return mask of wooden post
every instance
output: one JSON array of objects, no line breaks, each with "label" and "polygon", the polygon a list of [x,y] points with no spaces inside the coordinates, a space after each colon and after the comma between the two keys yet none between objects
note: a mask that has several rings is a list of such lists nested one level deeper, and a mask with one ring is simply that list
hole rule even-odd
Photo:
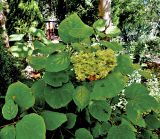
[{"label": "wooden post", "polygon": [[99,12],[99,16],[102,18],[106,21],[106,27],[112,26],[113,24],[111,18],[111,0],[99,0],[99,4],[98,8]]}]

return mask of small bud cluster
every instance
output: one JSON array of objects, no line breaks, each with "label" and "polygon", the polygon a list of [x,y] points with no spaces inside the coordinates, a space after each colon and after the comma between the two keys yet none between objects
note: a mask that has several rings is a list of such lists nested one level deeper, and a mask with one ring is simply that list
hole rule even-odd
[{"label": "small bud cluster", "polygon": [[89,79],[89,81],[91,77],[92,79],[90,80],[96,80],[101,79],[107,76],[110,71],[112,71],[117,64],[116,57],[114,51],[110,49],[105,49],[107,50],[98,50],[94,52],[86,52],[82,51],[77,54],[72,55],[71,60],[72,64],[73,62],[73,66],[76,76],[77,80],[84,81],[85,79]]}]

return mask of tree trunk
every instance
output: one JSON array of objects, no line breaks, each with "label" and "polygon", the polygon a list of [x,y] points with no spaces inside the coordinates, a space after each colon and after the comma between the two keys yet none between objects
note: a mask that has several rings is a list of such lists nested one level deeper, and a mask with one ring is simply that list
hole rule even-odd
[{"label": "tree trunk", "polygon": [[106,27],[112,26],[113,24],[111,18],[111,0],[99,0],[99,7],[98,5],[99,12],[99,16],[105,20],[106,20]]},{"label": "tree trunk", "polygon": [[[8,48],[9,46],[9,39],[6,28],[6,18],[5,13],[9,10],[7,9],[2,8],[4,9],[0,10],[0,27],[2,39],[4,46],[4,47]],[[8,8],[8,6],[7,2],[3,1],[5,0],[0,0],[0,3],[6,8]]]}]

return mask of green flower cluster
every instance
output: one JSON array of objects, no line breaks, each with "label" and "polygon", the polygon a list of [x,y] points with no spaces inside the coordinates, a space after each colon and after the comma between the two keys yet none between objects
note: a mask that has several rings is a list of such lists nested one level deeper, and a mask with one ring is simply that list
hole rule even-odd
[{"label": "green flower cluster", "polygon": [[[72,64],[73,62],[73,67],[75,71],[76,77],[79,80],[84,81],[85,79],[94,80],[96,80],[101,79],[107,76],[110,71],[112,71],[117,64],[116,63],[116,57],[114,51],[110,49],[105,49],[107,50],[98,50],[95,52],[86,52],[82,51],[77,54],[72,55],[71,60]],[[94,76],[94,79],[93,78]],[[91,78],[93,79],[90,79]]]}]

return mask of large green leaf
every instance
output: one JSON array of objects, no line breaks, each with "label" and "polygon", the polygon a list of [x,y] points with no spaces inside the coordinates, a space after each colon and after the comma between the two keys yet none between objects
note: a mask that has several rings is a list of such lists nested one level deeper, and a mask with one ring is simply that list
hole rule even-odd
[{"label": "large green leaf", "polygon": [[99,121],[102,121],[107,122],[110,118],[111,112],[111,108],[108,103],[104,100],[105,101],[102,100],[100,101],[93,101],[89,106],[89,112],[93,117]]},{"label": "large green leaf", "polygon": [[128,87],[126,89],[124,93],[125,93],[128,103],[126,108],[127,112],[127,116],[129,120],[131,120],[134,124],[145,127],[145,123],[143,119],[142,118],[142,114],[145,112],[151,111],[152,110],[160,108],[158,103],[153,97],[149,95],[149,92],[146,87],[141,84],[139,84],[135,83]]},{"label": "large green leaf", "polygon": [[22,118],[23,119],[19,121],[16,125],[16,139],[44,139],[46,138],[45,135],[46,132],[45,123],[42,117],[36,114],[32,113],[32,114],[27,115]]},{"label": "large green leaf", "polygon": [[50,55],[49,56],[46,61],[45,66],[46,71],[51,72],[57,72],[67,69],[70,63],[70,62],[69,58],[68,53],[59,53]]},{"label": "large green leaf", "polygon": [[35,51],[39,51],[38,52],[43,54],[46,55],[51,54],[55,52],[61,51],[65,49],[65,45],[64,45],[60,43],[56,44],[52,42],[47,42],[49,43],[45,44],[37,40],[36,39],[33,43],[35,50]]},{"label": "large green leaf", "polygon": [[134,70],[132,62],[129,56],[127,55],[121,55],[117,57],[117,62],[118,66],[115,68],[115,71],[118,71],[122,73],[123,74],[132,74],[132,73]]},{"label": "large green leaf", "polygon": [[60,37],[63,41],[63,42],[68,43],[77,42],[81,41],[86,38],[90,37],[93,33],[93,29],[82,22],[80,18],[79,18],[77,14],[75,14],[75,13],[71,15],[61,22],[61,24],[60,24],[58,32]]},{"label": "large green leaf", "polygon": [[124,48],[119,44],[120,43],[114,42],[100,41],[100,43],[104,46],[108,48],[110,48],[114,51],[120,51]]},{"label": "large green leaf", "polygon": [[34,57],[36,56],[30,56],[32,57],[28,57],[29,63],[34,69],[39,70],[46,68],[45,67],[46,57],[42,56],[38,56]]},{"label": "large green leaf", "polygon": [[93,137],[89,131],[87,129],[83,128],[78,128],[80,129],[76,130],[75,135],[76,139],[93,139]]},{"label": "large green leaf", "polygon": [[78,107],[78,108],[82,110],[84,108],[89,104],[90,98],[90,93],[88,89],[84,86],[78,86],[75,91],[73,95],[73,99],[75,103]]},{"label": "large green leaf", "polygon": [[35,98],[32,93],[30,88],[24,84],[20,82],[16,82],[16,83],[11,84],[8,89],[7,91],[6,98],[5,98],[7,102],[9,99],[13,99],[16,103],[17,104],[22,108],[25,109],[27,109],[33,106],[35,102]]},{"label": "large green leaf", "polygon": [[44,93],[46,102],[53,108],[56,109],[63,107],[64,107],[72,100],[72,96],[74,91],[74,88],[72,84],[70,83],[64,85],[60,88],[52,88],[51,86],[47,86],[45,87],[45,91]]},{"label": "large green leaf", "polygon": [[44,89],[46,85],[44,81],[44,80],[41,79],[37,81],[32,85],[31,90],[35,98],[35,104],[43,104],[45,102],[44,93]]},{"label": "large green leaf", "polygon": [[122,124],[124,125],[116,126],[112,126],[109,131],[108,134],[107,139],[136,139],[135,135],[131,128],[129,127],[131,126],[126,125]]},{"label": "large green leaf", "polygon": [[69,80],[69,76],[66,72],[62,71],[63,72],[46,72],[43,79],[44,79],[45,83],[46,83],[54,87],[58,87],[62,86],[63,83],[67,83]]},{"label": "large green leaf", "polygon": [[131,104],[137,108],[137,110],[141,110],[139,111],[144,112],[149,111],[154,109],[158,109],[160,105],[159,104],[153,97],[149,95],[149,92],[145,86],[141,84],[135,83],[130,86],[126,88],[125,93],[125,94],[127,98],[128,104]]},{"label": "large green leaf", "polygon": [[67,119],[66,128],[70,129],[73,128],[76,122],[77,115],[76,115],[72,113],[67,113],[66,116],[67,114]]},{"label": "large green leaf", "polygon": [[13,99],[10,99],[6,101],[2,109],[2,113],[4,118],[8,120],[10,120],[16,117],[16,116],[18,112],[18,108],[17,104],[14,103]]},{"label": "large green leaf", "polygon": [[56,112],[48,111],[43,111],[41,114],[41,115],[44,119],[46,125],[46,129],[49,130],[54,130],[61,126],[63,123],[67,121],[67,118],[65,114]]},{"label": "large green leaf", "polygon": [[95,84],[93,88],[93,92],[91,94],[91,98],[95,100],[104,100],[106,98],[111,98],[116,96],[122,91],[124,87],[123,76],[119,73],[113,73],[109,75],[108,75],[106,79],[100,80],[95,82]]},{"label": "large green leaf", "polygon": [[0,134],[0,139],[15,139],[16,131],[15,132],[15,127],[12,125],[8,126],[5,126],[5,127],[1,129]]}]

